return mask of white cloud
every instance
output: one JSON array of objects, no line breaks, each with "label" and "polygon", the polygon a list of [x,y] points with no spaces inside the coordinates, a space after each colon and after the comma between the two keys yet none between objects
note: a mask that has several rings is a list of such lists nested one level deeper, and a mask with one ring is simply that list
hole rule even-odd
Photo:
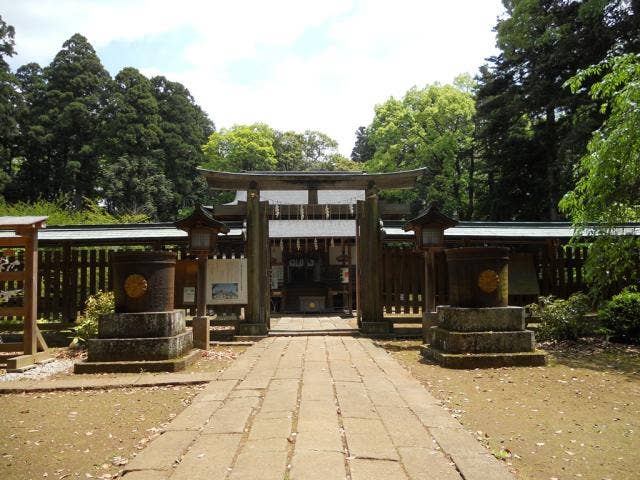
[{"label": "white cloud", "polygon": [[[435,81],[448,82],[461,72],[475,73],[485,57],[494,53],[493,26],[502,9],[500,0],[440,0],[352,1],[330,0],[310,2],[295,0],[273,1],[183,1],[119,0],[115,1],[31,0],[14,1],[0,0],[4,19],[16,27],[16,47],[20,54],[14,64],[36,61],[47,64],[64,41],[75,32],[83,33],[97,49],[117,40],[131,41],[185,28],[193,31],[197,40],[187,46],[184,55],[190,67],[178,72],[167,71],[163,64],[142,70],[147,74],[161,74],[184,83],[219,127],[263,121],[279,129],[318,129],[339,140],[343,154],[350,154],[356,128],[371,121],[374,106],[392,95],[400,96],[413,85],[421,86]],[[279,53],[268,58],[266,69],[257,71],[252,82],[233,81],[231,62],[262,60],[265,51]],[[307,52],[292,48],[299,39],[311,30],[325,28],[325,43]]]}]

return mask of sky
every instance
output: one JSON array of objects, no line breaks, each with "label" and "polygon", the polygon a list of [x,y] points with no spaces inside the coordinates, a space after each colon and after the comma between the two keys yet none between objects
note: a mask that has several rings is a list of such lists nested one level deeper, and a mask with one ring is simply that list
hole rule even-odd
[{"label": "sky", "polygon": [[17,55],[10,60],[12,68],[34,61],[47,66],[69,36],[78,33],[86,36],[113,77],[122,67],[133,66],[148,76],[161,75],[184,84],[220,130],[238,124],[264,122],[279,130],[319,130],[337,140],[344,155],[349,156],[354,143],[356,128],[372,123],[375,106],[392,96],[399,98],[413,85],[421,88],[433,82],[450,83],[460,73],[475,74],[486,58],[496,53],[494,27],[503,10],[501,0],[270,0],[199,0],[0,0],[0,14],[7,23],[14,26]]}]

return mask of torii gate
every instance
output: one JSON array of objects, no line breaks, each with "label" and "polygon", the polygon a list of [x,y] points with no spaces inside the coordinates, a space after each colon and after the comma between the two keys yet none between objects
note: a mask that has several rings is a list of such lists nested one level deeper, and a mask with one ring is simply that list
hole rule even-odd
[{"label": "torii gate", "polygon": [[198,169],[210,187],[219,190],[247,190],[246,217],[247,221],[248,295],[248,304],[245,316],[247,321],[239,324],[239,335],[266,335],[270,327],[269,293],[270,289],[268,274],[270,262],[268,215],[268,202],[260,200],[260,190],[308,190],[310,195],[317,195],[317,190],[365,190],[365,200],[357,202],[356,236],[357,248],[357,290],[359,327],[361,332],[371,334],[386,333],[390,331],[389,323],[383,319],[382,306],[382,285],[379,273],[379,262],[382,256],[382,237],[377,193],[384,189],[401,189],[414,187],[418,179],[427,172],[423,169],[386,173],[346,172],[248,172],[232,173]]}]

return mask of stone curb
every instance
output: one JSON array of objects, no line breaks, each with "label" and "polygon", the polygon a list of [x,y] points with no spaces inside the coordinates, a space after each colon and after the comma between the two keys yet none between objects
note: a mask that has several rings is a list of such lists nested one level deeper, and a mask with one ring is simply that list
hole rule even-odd
[{"label": "stone curb", "polygon": [[142,374],[131,378],[117,379],[96,378],[88,379],[84,378],[67,380],[32,381],[26,382],[22,381],[4,382],[0,386],[0,394],[57,391],[90,390],[94,390],[114,388],[143,387],[174,385],[190,385],[208,383],[217,379],[220,373],[207,373],[181,374],[169,373],[171,374],[155,375],[151,378],[146,378]]}]

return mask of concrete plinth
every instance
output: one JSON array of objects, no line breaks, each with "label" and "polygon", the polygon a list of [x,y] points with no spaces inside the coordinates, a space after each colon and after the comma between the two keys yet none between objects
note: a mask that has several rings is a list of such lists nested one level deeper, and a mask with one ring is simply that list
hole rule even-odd
[{"label": "concrete plinth", "polygon": [[172,311],[162,312],[122,313],[105,314],[99,319],[98,338],[108,339],[113,338],[136,338],[159,337],[169,337],[177,335],[185,331],[186,326],[184,313],[181,309]]},{"label": "concrete plinth", "polygon": [[88,362],[121,361],[146,361],[167,360],[182,356],[193,348],[192,331],[186,331],[177,335],[169,337],[92,339],[87,341]]},{"label": "concrete plinth", "polygon": [[193,347],[192,331],[186,331],[184,311],[178,310],[163,312],[116,313],[102,315],[99,320],[99,338],[87,340],[88,357],[86,362],[77,363],[74,368],[74,373],[152,371],[176,371],[184,368],[188,362],[186,356],[196,358],[189,354]]},{"label": "concrete plinth", "polygon": [[421,350],[423,357],[431,360],[446,368],[463,369],[511,367],[518,366],[544,366],[547,362],[547,354],[543,351],[503,353],[490,353],[458,354],[446,353],[430,346],[422,345]]},{"label": "concrete plinth", "polygon": [[147,372],[177,372],[183,370],[188,366],[196,361],[200,354],[200,350],[192,350],[183,356],[167,360],[149,361],[118,361],[96,362],[83,361],[77,362],[74,366],[74,373],[79,374],[112,373],[138,373],[142,371]]},{"label": "concrete plinth", "polygon": [[546,353],[535,349],[535,337],[533,332],[525,329],[524,309],[520,307],[465,308],[445,306],[437,307],[437,325],[429,328],[425,336],[429,344],[422,347],[422,356],[449,368],[486,368],[512,366],[537,366],[546,364]]},{"label": "concrete plinth", "polygon": [[533,351],[535,346],[534,333],[528,330],[518,331],[504,331],[496,332],[492,331],[458,332],[452,331],[439,327],[432,327],[432,346],[438,349],[451,353],[494,353],[527,352]]},{"label": "concrete plinth", "polygon": [[509,306],[505,307],[477,308],[461,308],[444,306],[446,307],[438,307],[437,314],[439,326],[445,329],[460,332],[499,331],[522,331],[525,327],[525,313],[522,307]]}]

